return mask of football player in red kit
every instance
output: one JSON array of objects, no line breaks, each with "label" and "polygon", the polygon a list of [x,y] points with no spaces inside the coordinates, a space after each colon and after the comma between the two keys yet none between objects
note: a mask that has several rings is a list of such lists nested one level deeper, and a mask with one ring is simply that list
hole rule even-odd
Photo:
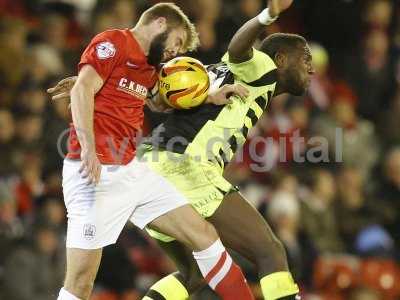
[{"label": "football player in red kit", "polygon": [[154,86],[157,80],[156,66],[163,60],[170,59],[179,53],[194,49],[199,42],[193,25],[176,5],[169,3],[161,3],[153,6],[143,13],[138,23],[133,29],[111,30],[101,33],[94,38],[83,53],[79,66],[79,74],[71,93],[71,108],[73,123],[71,127],[68,153],[63,165],[63,192],[68,215],[67,242],[67,266],[65,283],[58,296],[58,300],[89,299],[101,258],[103,247],[115,243],[125,223],[129,220],[142,229],[146,226],[174,237],[194,251],[193,255],[205,276],[218,280],[216,291],[223,299],[254,299],[239,267],[232,262],[222,277],[219,271],[221,259],[231,260],[212,225],[206,221],[190,206],[185,198],[165,179],[148,168],[146,164],[135,159],[135,137],[143,122],[143,109],[148,91]]}]

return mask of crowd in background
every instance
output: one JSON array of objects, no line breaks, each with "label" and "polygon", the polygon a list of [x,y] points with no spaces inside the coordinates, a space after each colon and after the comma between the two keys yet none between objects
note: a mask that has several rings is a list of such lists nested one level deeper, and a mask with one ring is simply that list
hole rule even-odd
[{"label": "crowd in background", "polygon": [[[291,9],[265,31],[265,35],[278,31],[299,33],[309,39],[316,71],[307,94],[303,97],[278,96],[270,103],[268,111],[250,133],[250,139],[241,152],[243,159],[230,164],[225,176],[241,187],[242,191],[264,216],[286,247],[291,270],[304,291],[304,299],[319,300],[394,300],[400,297],[400,140],[400,4],[394,0],[328,0],[297,0]],[[133,27],[142,11],[158,1],[134,0],[0,0],[0,300],[54,299],[63,279],[66,218],[61,186],[61,176],[63,143],[70,118],[68,103],[62,101],[51,103],[45,90],[64,76],[76,74],[76,67],[83,49],[93,35],[106,29]],[[174,266],[150,239],[129,225],[121,235],[118,244],[105,249],[93,299],[138,299],[154,281],[174,270]],[[218,62],[234,33],[245,21],[259,13],[267,2],[260,0],[175,0],[195,23],[200,34],[201,48],[192,55],[206,64]],[[250,264],[243,260],[243,266],[258,298],[257,274]],[[271,142],[255,144],[256,159],[250,153],[254,140],[261,138]],[[213,299],[211,292],[206,290],[198,294],[198,299]],[[304,141],[297,147],[294,142],[296,136]],[[146,127],[151,129],[154,118],[149,118]],[[324,157],[318,164],[309,157]],[[324,146],[328,146],[328,156],[323,156]],[[254,170],[267,165],[262,172]],[[286,149],[282,158],[282,143]]]}]

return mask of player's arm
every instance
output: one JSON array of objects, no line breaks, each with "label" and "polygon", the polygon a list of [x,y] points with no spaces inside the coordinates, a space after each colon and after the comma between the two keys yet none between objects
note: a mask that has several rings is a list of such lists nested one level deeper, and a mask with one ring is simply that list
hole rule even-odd
[{"label": "player's arm", "polygon": [[[204,104],[208,104],[221,105],[231,104],[232,102],[231,96],[237,96],[244,99],[250,94],[247,88],[240,84],[227,84],[214,91],[209,93],[206,100],[205,99]],[[146,103],[150,110],[156,112],[162,112],[166,113],[170,112],[174,109],[167,104],[160,98],[158,92],[153,95],[147,98]]]},{"label": "player's arm", "polygon": [[73,122],[75,127],[78,139],[81,146],[81,156],[82,164],[80,172],[84,172],[83,176],[88,178],[89,183],[96,183],[99,181],[101,169],[101,165],[96,155],[94,131],[93,129],[94,125],[94,102],[95,94],[100,90],[103,85],[104,81],[91,65],[87,64],[82,67],[75,83],[70,92],[71,102],[71,109]]},{"label": "player's arm", "polygon": [[244,24],[236,33],[232,39],[228,47],[229,61],[233,63],[239,63],[247,61],[252,57],[253,53],[252,48],[259,35],[265,30],[265,26],[271,23],[276,20],[280,13],[288,8],[292,4],[293,0],[268,0],[268,8],[264,10],[257,16],[253,18]]}]

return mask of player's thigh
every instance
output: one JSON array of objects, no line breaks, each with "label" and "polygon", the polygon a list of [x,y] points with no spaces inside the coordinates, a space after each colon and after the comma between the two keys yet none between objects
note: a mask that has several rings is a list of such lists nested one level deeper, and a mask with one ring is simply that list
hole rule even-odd
[{"label": "player's thigh", "polygon": [[[103,165],[99,183],[95,185],[87,183],[87,178],[83,178],[79,172],[81,161],[75,161],[65,160],[63,170],[63,187],[64,199],[68,215],[67,239],[66,244],[67,248],[90,249],[98,249],[106,246],[115,243],[124,226],[134,210],[137,204],[136,197],[131,197],[136,190],[136,180],[129,166],[107,166]],[[137,178],[141,175],[137,173]]]},{"label": "player's thigh", "polygon": [[197,251],[205,249],[212,245],[218,238],[218,235],[214,227],[197,213],[191,205],[187,204],[172,210],[158,217],[149,223],[150,228],[172,237],[184,244],[192,250]]},{"label": "player's thigh", "polygon": [[194,293],[198,289],[207,285],[204,279],[190,250],[181,243],[177,241],[168,242],[164,242],[158,241],[159,245],[168,256],[175,264],[178,270],[178,272],[174,274],[182,283],[186,288],[190,294]]},{"label": "player's thigh", "polygon": [[261,262],[270,261],[271,266],[267,266],[273,269],[286,269],[286,259],[282,245],[273,232],[263,217],[239,192],[235,192],[226,195],[222,203],[213,215],[208,219],[216,228],[225,246],[236,251],[254,263],[259,265]]}]

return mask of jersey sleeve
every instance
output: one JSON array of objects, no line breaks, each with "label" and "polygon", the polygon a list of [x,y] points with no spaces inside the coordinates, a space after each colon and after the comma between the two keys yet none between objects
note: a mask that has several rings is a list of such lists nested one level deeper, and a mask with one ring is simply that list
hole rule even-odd
[{"label": "jersey sleeve", "polygon": [[118,35],[118,33],[111,31],[106,31],[94,37],[83,53],[80,61],[78,65],[78,70],[80,70],[84,65],[88,64],[92,66],[104,81],[110,76],[113,70],[123,59],[125,55],[126,51],[123,46],[123,42],[122,37]]},{"label": "jersey sleeve", "polygon": [[247,61],[239,63],[233,63],[229,61],[229,53],[227,53],[223,56],[222,61],[226,63],[231,72],[235,75],[236,78],[246,83],[250,83],[262,79],[267,73],[275,73],[271,71],[276,70],[276,66],[272,59],[265,53],[253,48],[253,56]]}]

